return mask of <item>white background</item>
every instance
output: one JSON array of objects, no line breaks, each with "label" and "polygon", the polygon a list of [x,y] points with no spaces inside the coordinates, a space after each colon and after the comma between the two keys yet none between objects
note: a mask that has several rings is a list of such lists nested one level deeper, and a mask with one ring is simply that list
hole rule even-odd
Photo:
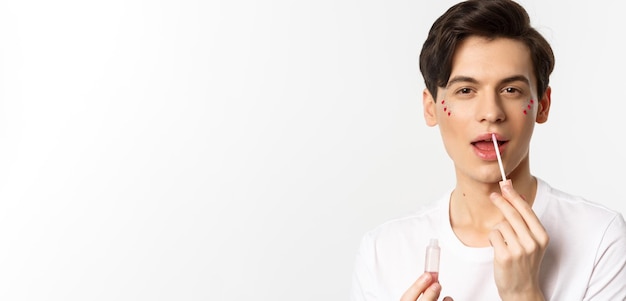
[{"label": "white background", "polygon": [[[452,167],[439,139],[438,129],[425,126],[421,106],[422,80],[417,63],[420,47],[432,22],[455,1],[358,1],[336,0],[308,1],[139,1],[0,1],[0,300],[347,300],[354,255],[361,236],[377,224],[439,197],[453,185]],[[623,146],[626,52],[621,33],[626,24],[619,1],[523,1],[534,23],[552,44],[558,61],[552,77],[553,105],[548,123],[536,126],[530,159],[534,173],[554,186],[626,213],[622,171],[626,168]]]}]

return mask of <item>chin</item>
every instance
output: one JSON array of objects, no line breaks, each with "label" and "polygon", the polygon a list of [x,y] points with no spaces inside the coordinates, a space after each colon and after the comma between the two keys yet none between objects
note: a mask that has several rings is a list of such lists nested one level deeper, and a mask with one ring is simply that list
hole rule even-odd
[{"label": "chin", "polygon": [[500,183],[498,182],[502,181],[501,174],[499,173],[496,175],[490,174],[480,175],[476,177],[473,177],[473,180],[476,182],[484,184],[489,184]]}]

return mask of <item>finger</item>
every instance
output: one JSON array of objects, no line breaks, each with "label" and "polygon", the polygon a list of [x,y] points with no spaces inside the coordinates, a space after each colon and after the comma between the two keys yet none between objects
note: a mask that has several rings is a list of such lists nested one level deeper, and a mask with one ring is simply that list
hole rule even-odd
[{"label": "finger", "polygon": [[519,213],[525,222],[526,225],[529,229],[537,242],[544,247],[547,245],[549,239],[546,231],[539,219],[534,212],[526,200],[514,190],[510,181],[505,182],[500,182],[501,188],[503,195]]},{"label": "finger", "polygon": [[530,216],[535,216],[529,203],[525,199],[522,195],[521,195],[514,189],[510,180],[506,180],[508,181],[503,181],[499,182],[502,194],[523,216],[529,215]]},{"label": "finger", "polygon": [[419,300],[422,301],[436,301],[438,298],[441,292],[441,286],[438,282],[434,282],[425,290],[422,296]]},{"label": "finger", "polygon": [[407,290],[402,296],[400,300],[403,301],[414,301],[428,288],[432,281],[432,276],[428,273],[423,273]]},{"label": "finger", "polygon": [[519,240],[528,243],[534,242],[534,240],[530,230],[526,222],[523,218],[521,214],[513,207],[511,203],[507,201],[504,197],[496,193],[492,193],[490,197],[495,206],[498,207],[503,214],[508,223],[512,228],[516,234],[515,237],[511,237],[509,232],[503,233],[505,240]]},{"label": "finger", "polygon": [[498,250],[503,250],[507,248],[506,242],[505,241],[500,232],[494,229],[490,232],[488,237],[489,241],[492,246],[496,251],[497,252],[501,252]]},{"label": "finger", "polygon": [[510,180],[505,182],[500,182],[500,186],[501,188],[502,194],[524,218],[526,220],[538,220],[532,208],[522,195],[521,195],[513,188],[512,184]]},{"label": "finger", "polygon": [[445,297],[444,297],[443,301],[454,301],[451,297],[447,296]]},{"label": "finger", "polygon": [[504,221],[497,224],[496,225],[493,230],[498,231],[501,235],[506,245],[510,247],[514,247],[519,246],[518,235],[513,228],[507,221]]}]

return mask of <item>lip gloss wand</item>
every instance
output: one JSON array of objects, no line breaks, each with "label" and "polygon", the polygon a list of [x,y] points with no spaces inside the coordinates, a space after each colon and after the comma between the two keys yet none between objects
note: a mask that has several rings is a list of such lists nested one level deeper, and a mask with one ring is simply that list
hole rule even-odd
[{"label": "lip gloss wand", "polygon": [[502,182],[506,182],[506,175],[504,170],[500,152],[495,134],[496,133],[492,133],[492,139],[494,146],[501,174],[502,178]]}]

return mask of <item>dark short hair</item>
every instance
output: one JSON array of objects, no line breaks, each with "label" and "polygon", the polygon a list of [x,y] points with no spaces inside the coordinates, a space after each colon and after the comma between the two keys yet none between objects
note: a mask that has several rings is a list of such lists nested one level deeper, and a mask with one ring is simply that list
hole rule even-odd
[{"label": "dark short hair", "polygon": [[437,88],[447,86],[452,67],[452,59],[458,45],[466,38],[470,36],[479,36],[489,39],[508,38],[523,42],[529,48],[537,82],[538,97],[542,97],[549,84],[549,77],[553,70],[555,60],[551,46],[539,32],[531,26],[528,14],[522,6],[512,0],[470,0],[456,4],[450,8],[434,22],[423,45],[419,60],[420,70],[424,79],[426,87],[436,100]]}]

